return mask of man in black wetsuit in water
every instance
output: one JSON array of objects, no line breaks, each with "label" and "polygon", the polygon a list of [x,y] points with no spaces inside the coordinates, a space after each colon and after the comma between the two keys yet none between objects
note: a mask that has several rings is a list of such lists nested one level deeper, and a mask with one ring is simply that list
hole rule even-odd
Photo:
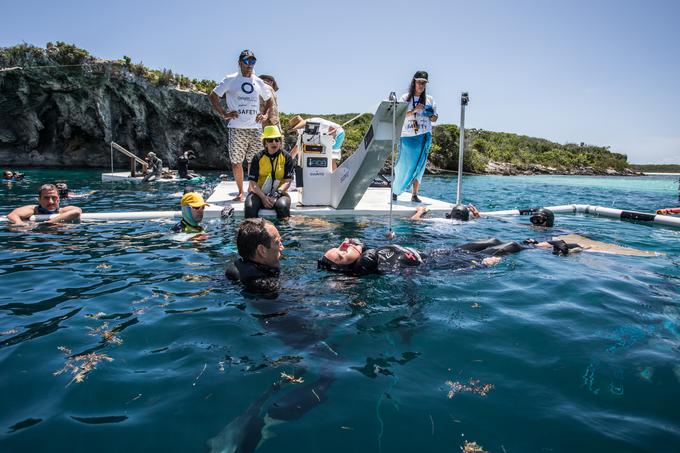
[{"label": "man in black wetsuit in water", "polygon": [[278,288],[278,283],[280,259],[283,248],[280,235],[276,227],[270,222],[261,218],[250,218],[242,222],[237,233],[237,249],[240,257],[230,264],[225,273],[229,279],[241,282],[247,290],[260,293],[275,292]]}]

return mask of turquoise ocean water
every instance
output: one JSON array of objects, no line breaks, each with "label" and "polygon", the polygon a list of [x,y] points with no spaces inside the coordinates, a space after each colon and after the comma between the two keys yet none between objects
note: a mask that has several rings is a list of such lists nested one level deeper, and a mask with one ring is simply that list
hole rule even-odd
[{"label": "turquoise ocean water", "polygon": [[[629,257],[586,253],[559,258],[544,250],[528,250],[505,258],[497,267],[471,271],[444,270],[358,279],[318,271],[315,262],[326,248],[354,235],[373,245],[383,244],[388,219],[330,219],[331,224],[278,223],[286,249],[282,263],[282,290],[275,300],[245,294],[222,277],[227,263],[235,257],[235,220],[209,223],[210,238],[202,244],[176,242],[168,231],[171,221],[89,223],[19,231],[0,224],[0,451],[170,451],[347,452],[458,452],[465,441],[477,441],[489,452],[680,452],[680,231],[598,218],[558,215],[555,231],[580,233],[598,240],[667,254],[659,257]],[[678,177],[470,177],[464,179],[464,200],[486,210],[578,203],[647,211],[678,205]],[[0,213],[33,201],[40,183],[64,177],[77,192],[98,191],[74,202],[90,212],[176,208],[182,185],[155,185],[140,193],[140,186],[102,184],[96,171],[28,170],[25,182],[0,186]],[[507,241],[547,235],[530,228],[526,216],[479,220],[459,226],[437,218],[417,224],[395,220],[396,242],[426,250],[494,236]],[[429,177],[424,180],[422,194],[451,200],[455,195],[455,177]],[[283,372],[304,382],[276,385]]]}]

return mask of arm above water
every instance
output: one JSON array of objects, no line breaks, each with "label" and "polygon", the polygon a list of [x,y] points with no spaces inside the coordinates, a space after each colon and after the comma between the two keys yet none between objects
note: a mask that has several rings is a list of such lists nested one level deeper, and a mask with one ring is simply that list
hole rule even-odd
[{"label": "arm above water", "polygon": [[29,205],[21,207],[15,209],[7,215],[7,219],[12,223],[16,225],[23,225],[33,215],[35,207],[34,205]]},{"label": "arm above water", "polygon": [[82,213],[82,209],[78,207],[74,206],[67,206],[60,209],[59,214],[46,222],[53,224],[64,222],[78,221]]}]

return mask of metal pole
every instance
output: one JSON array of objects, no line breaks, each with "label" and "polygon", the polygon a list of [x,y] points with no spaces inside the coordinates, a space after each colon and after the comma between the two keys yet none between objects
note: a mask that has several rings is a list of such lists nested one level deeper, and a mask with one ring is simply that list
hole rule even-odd
[{"label": "metal pole", "polygon": [[392,222],[393,200],[394,202],[393,193],[394,169],[394,163],[396,143],[396,112],[397,98],[395,92],[391,92],[388,99],[392,102],[393,118],[392,148],[391,159],[391,169],[390,192],[390,201],[389,224],[389,230],[386,236],[390,239],[394,239],[395,235],[392,230]]},{"label": "metal pole", "polygon": [[111,168],[111,173],[115,172],[114,171],[113,154],[113,140],[110,145],[110,150]]},{"label": "metal pole", "polygon": [[461,95],[461,110],[459,146],[459,158],[458,169],[457,188],[456,205],[460,204],[462,185],[463,166],[464,154],[464,142],[465,138],[464,134],[465,108],[469,101],[468,93],[464,91]]}]

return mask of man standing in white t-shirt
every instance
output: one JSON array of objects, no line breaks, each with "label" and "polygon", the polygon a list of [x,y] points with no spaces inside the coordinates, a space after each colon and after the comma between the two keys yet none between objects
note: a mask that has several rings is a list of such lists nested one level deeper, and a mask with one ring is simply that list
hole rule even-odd
[{"label": "man standing in white t-shirt", "polygon": [[[243,201],[245,197],[243,189],[243,160],[247,161],[249,166],[251,159],[262,149],[261,136],[261,123],[267,120],[272,101],[271,91],[264,81],[252,72],[257,59],[251,50],[245,50],[240,53],[238,61],[240,71],[226,76],[210,93],[209,98],[214,108],[220,116],[229,121],[228,128],[228,152],[239,193],[233,201]],[[265,100],[265,111],[261,113],[259,101],[260,96]],[[219,101],[222,96],[226,96],[227,110],[223,108]]]}]

